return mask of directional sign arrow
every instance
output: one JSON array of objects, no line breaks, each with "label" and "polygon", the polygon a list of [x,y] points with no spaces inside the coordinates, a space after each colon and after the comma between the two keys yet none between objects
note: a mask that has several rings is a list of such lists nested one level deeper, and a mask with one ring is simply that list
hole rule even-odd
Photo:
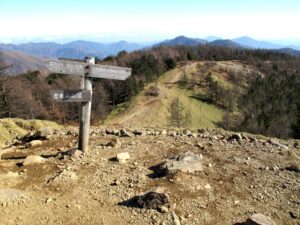
[{"label": "directional sign arrow", "polygon": [[59,73],[66,74],[83,76],[97,78],[111,79],[118,80],[124,80],[128,78],[131,74],[131,70],[130,68],[120,67],[111,66],[95,64],[92,64],[77,62],[61,60],[52,60],[47,63],[47,66],[51,73]]}]

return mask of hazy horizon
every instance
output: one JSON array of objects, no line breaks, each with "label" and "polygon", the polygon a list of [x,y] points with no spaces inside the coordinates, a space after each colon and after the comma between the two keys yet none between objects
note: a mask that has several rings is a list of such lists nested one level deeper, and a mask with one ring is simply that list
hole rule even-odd
[{"label": "hazy horizon", "polygon": [[0,26],[3,30],[0,34],[0,43],[17,43],[46,41],[65,42],[81,39],[102,42],[113,42],[123,40],[131,42],[143,43],[159,41],[173,38],[180,35],[196,38],[205,38],[209,36],[217,36],[226,39],[231,39],[243,36],[248,36],[257,40],[271,41],[275,43],[300,44],[300,30],[294,27],[295,22],[300,21],[300,2],[295,0],[287,0],[282,2],[251,0],[244,1],[230,0],[225,2],[221,0],[203,1],[191,0],[181,1],[171,0],[144,2],[135,0],[123,1],[118,0],[107,2],[92,0],[88,2],[80,0],[57,0],[47,1],[29,0],[25,1],[17,0],[0,2]]}]

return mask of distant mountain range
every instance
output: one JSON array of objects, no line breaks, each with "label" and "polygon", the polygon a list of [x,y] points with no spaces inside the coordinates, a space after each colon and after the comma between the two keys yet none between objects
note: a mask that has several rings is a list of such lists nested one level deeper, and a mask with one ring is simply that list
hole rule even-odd
[{"label": "distant mountain range", "polygon": [[18,51],[27,53],[33,55],[42,57],[53,58],[61,58],[82,59],[86,56],[92,56],[96,57],[103,58],[109,55],[115,55],[119,52],[124,50],[128,52],[144,48],[145,46],[140,44],[134,43],[130,43],[123,41],[107,44],[79,40],[63,44],[58,44],[53,42],[41,43],[28,43],[16,45],[12,44],[0,44],[0,50],[5,51]]},{"label": "distant mountain range", "polygon": [[161,45],[172,46],[180,45],[193,46],[201,44],[208,44],[222,47],[233,48],[257,49],[266,49],[275,51],[292,55],[296,56],[300,56],[300,47],[295,46],[291,47],[278,45],[270,42],[262,41],[258,41],[249,37],[242,37],[230,40],[228,39],[215,39],[218,37],[214,37],[212,36],[207,38],[208,40],[205,39],[191,38],[183,36],[180,36],[173,39],[167,40],[166,40],[155,45],[157,46]]},{"label": "distant mountain range", "polygon": [[[0,44],[0,50],[5,51],[17,51],[26,53],[37,56],[49,58],[61,58],[82,59],[86,56],[92,56],[100,58],[106,57],[110,55],[115,55],[124,50],[129,52],[142,49],[146,47],[152,47],[136,43],[131,43],[124,41],[106,44],[81,40],[74,41],[64,44],[60,44],[52,42],[38,43],[28,43],[16,45],[14,44]],[[159,42],[151,46],[165,45],[168,46],[182,45],[195,46],[201,44],[211,44],[224,47],[264,49],[291,49],[300,50],[300,47],[294,46],[284,46],[264,41],[258,41],[246,36],[230,40],[221,39],[217,37],[211,36],[205,39],[195,38],[191,38],[183,36],[178,36],[176,38]],[[296,51],[289,50],[288,53],[294,54],[298,54]]]},{"label": "distant mountain range", "polygon": [[39,70],[45,71],[45,69],[43,61],[47,58],[60,58],[83,59],[87,56],[93,56],[101,59],[110,55],[115,55],[124,50],[130,52],[148,47],[164,45],[167,46],[175,46],[179,45],[194,46],[203,44],[219,46],[230,48],[259,49],[267,49],[296,56],[300,56],[300,47],[294,46],[284,46],[264,41],[258,41],[246,36],[230,40],[228,39],[221,39],[217,37],[211,36],[205,39],[195,38],[191,38],[183,36],[179,36],[175,38],[167,40],[148,46],[136,43],[131,43],[124,41],[106,44],[80,40],[71,42],[64,44],[60,44],[52,42],[40,43],[28,43],[16,45],[14,44],[0,44],[0,50],[5,54],[2,54],[2,61],[7,64],[12,65],[10,73],[13,74],[24,73],[28,71]]}]

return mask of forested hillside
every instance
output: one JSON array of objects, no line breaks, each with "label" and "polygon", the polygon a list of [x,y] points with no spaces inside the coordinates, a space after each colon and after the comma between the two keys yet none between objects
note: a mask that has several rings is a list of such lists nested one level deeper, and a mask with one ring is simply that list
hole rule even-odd
[{"label": "forested hillside", "polygon": [[[204,45],[197,46],[175,46],[171,47],[161,46],[146,50],[131,53],[121,52],[116,57],[108,57],[96,63],[131,67],[134,75],[126,81],[122,82],[108,80],[94,81],[94,88],[92,116],[93,123],[104,120],[108,114],[119,105],[125,103],[129,105],[133,98],[143,90],[145,86],[158,80],[160,76],[167,71],[175,68],[182,62],[193,62],[200,61],[212,62],[206,64],[207,69],[204,73],[204,82],[197,84],[198,86],[205,85],[200,93],[191,97],[199,101],[214,105],[224,111],[224,120],[217,125],[230,129],[246,131],[281,137],[299,137],[300,109],[299,93],[300,59],[286,54],[264,50],[251,50]],[[77,122],[79,108],[78,104],[69,104],[56,103],[51,100],[49,93],[50,89],[70,89],[79,87],[79,82],[76,77],[52,74],[45,78],[37,72],[33,72],[16,77],[1,76],[0,83],[0,93],[1,117],[19,117],[29,119],[48,119],[60,122]],[[251,73],[247,73],[247,68],[241,72],[223,69],[226,79],[218,80],[214,73],[215,63],[219,61],[233,61],[239,62],[246,67],[252,67]],[[224,80],[229,82],[230,86],[224,86]],[[181,88],[191,89],[188,85]]]}]

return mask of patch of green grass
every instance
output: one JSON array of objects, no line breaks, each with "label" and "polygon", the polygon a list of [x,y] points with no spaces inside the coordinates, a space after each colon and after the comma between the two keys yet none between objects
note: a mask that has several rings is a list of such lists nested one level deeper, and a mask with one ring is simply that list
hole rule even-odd
[{"label": "patch of green grass", "polygon": [[123,113],[128,110],[131,104],[130,102],[124,102],[126,103],[122,103],[118,105],[106,116],[105,121],[108,121],[113,119],[117,117],[118,116],[119,116]]},{"label": "patch of green grass", "polygon": [[213,128],[217,126],[216,124],[222,120],[224,112],[222,110],[211,104],[208,104],[201,101],[200,100],[191,98],[192,94],[192,92],[188,90],[184,89],[177,88],[175,89],[174,90],[175,96],[177,96],[182,103],[185,109],[189,116],[189,120],[187,122],[187,127],[192,129],[199,128]]},{"label": "patch of green grass", "polygon": [[56,123],[51,121],[35,120],[25,120],[17,118],[3,118],[5,119],[0,119],[0,146],[4,144],[6,142],[11,140],[16,137],[19,137],[24,135],[30,131],[34,131],[39,129],[43,127],[51,127],[55,129],[60,129],[61,127]]}]

